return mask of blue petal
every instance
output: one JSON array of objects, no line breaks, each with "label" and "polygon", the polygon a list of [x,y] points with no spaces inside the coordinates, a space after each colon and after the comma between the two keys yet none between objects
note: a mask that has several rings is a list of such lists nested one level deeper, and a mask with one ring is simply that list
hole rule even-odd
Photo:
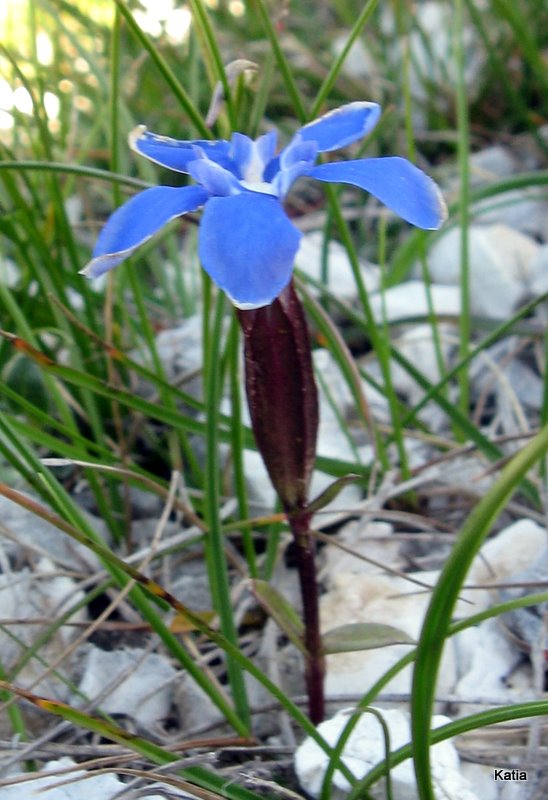
[{"label": "blue petal", "polygon": [[271,130],[259,137],[255,142],[256,149],[261,159],[265,165],[269,163],[275,155],[277,146],[277,130]]},{"label": "blue petal", "polygon": [[230,143],[224,140],[214,141],[200,140],[188,141],[175,139],[155,134],[146,130],[145,126],[138,126],[129,134],[129,146],[137,153],[162,166],[175,171],[187,173],[189,163],[196,158],[195,147],[199,147],[209,159],[232,171],[235,169],[234,162],[229,155]]},{"label": "blue petal", "polygon": [[316,165],[310,172],[310,177],[327,182],[338,182],[351,184],[368,191],[406,221],[420,228],[431,230],[439,228],[447,216],[446,206],[440,191],[432,179],[406,159],[399,157],[386,157]]},{"label": "blue petal", "polygon": [[272,158],[268,163],[265,168],[263,175],[263,179],[267,182],[271,182],[280,170],[280,159],[281,153]]},{"label": "blue petal", "polygon": [[202,187],[192,186],[183,188],[165,187],[155,187],[144,191],[134,197],[115,211],[108,220],[99,237],[93,253],[93,258],[80,273],[94,279],[116,266],[130,255],[171,220],[188,212],[196,210],[206,202],[209,196]]},{"label": "blue petal", "polygon": [[236,166],[237,172],[239,178],[244,178],[245,171],[247,166],[251,161],[253,157],[254,143],[251,138],[243,134],[237,132],[232,134],[231,141],[231,155]]},{"label": "blue petal", "polygon": [[282,200],[284,199],[293,183],[300,177],[309,175],[313,165],[308,161],[301,161],[294,164],[290,167],[279,171],[271,182],[273,188],[274,194]]},{"label": "blue petal", "polygon": [[279,165],[281,170],[289,169],[296,164],[305,161],[312,165],[314,164],[318,151],[317,142],[303,139],[298,132],[290,144],[280,153]]},{"label": "blue petal", "polygon": [[273,130],[254,141],[245,135],[238,133],[233,133],[231,141],[231,155],[236,166],[238,178],[250,182],[262,182],[265,167],[274,157],[277,141],[277,132]]},{"label": "blue petal", "polygon": [[365,102],[353,102],[340,107],[309,123],[300,129],[299,133],[304,141],[313,141],[317,143],[319,152],[325,152],[335,150],[362,138],[374,128],[380,116],[381,110],[377,103]]},{"label": "blue petal", "polygon": [[246,192],[232,197],[212,198],[207,204],[201,220],[199,236],[199,254],[203,267],[237,307],[247,309],[258,308],[269,304],[279,295],[291,278],[294,259],[302,235],[289,220],[278,201],[269,195]]},{"label": "blue petal", "polygon": [[205,157],[203,158],[198,158],[190,163],[188,167],[189,174],[212,196],[227,196],[238,193],[242,190],[237,178],[229,171]]},{"label": "blue petal", "polygon": [[274,189],[274,193],[281,199],[285,197],[293,183],[300,177],[308,174],[313,166],[318,152],[316,143],[312,141],[302,141],[300,134],[296,134],[291,143],[284,149],[280,155],[278,164],[279,170],[271,180],[272,185]]}]

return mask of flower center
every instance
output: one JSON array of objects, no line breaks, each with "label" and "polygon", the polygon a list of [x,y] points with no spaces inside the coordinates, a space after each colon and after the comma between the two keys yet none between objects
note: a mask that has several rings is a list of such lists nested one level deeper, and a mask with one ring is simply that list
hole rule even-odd
[{"label": "flower center", "polygon": [[250,191],[266,194],[274,196],[277,196],[277,192],[275,187],[272,183],[260,180],[246,180],[248,179],[240,181],[241,186]]}]

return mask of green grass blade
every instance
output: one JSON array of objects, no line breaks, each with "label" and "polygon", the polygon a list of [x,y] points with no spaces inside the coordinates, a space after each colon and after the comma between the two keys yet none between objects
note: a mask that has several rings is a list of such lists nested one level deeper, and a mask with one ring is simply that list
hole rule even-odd
[{"label": "green grass blade", "polygon": [[[227,704],[222,695],[216,696],[213,687],[208,685],[204,672],[190,659],[174,635],[165,626],[144,595],[143,591],[160,606],[170,606],[219,647],[262,685],[280,704],[307,735],[311,736],[328,754],[331,750],[304,713],[249,659],[241,652],[239,648],[207,624],[202,617],[183,604],[158,584],[118,557],[100,542],[79,511],[48,476],[40,465],[45,485],[55,493],[52,504],[60,506],[61,512],[69,510],[76,524],[40,505],[20,492],[0,483],[0,494],[49,522],[78,542],[89,548],[99,557],[118,584],[124,586],[127,578],[136,582],[136,586],[131,590],[130,595],[138,610],[161,638],[168,648],[219,707],[228,721],[240,735],[246,735],[247,727]],[[345,775],[350,772],[342,766]]]},{"label": "green grass blade", "polygon": [[[548,700],[537,700],[494,708],[464,717],[434,729],[431,733],[430,744],[435,744],[476,729],[482,729],[486,726],[523,719],[527,719],[548,714]],[[365,779],[359,782],[349,797],[349,800],[354,800],[356,790],[365,791],[383,776],[387,769],[391,769],[411,757],[413,753],[413,745],[406,745],[391,753],[387,761],[373,768]],[[421,780],[417,774],[417,785],[420,797],[426,797]]]},{"label": "green grass blade", "polygon": [[373,14],[378,4],[378,0],[367,0],[356,20],[340,53],[333,62],[319,90],[310,112],[310,117],[315,118],[320,112],[332,89],[338,78],[340,73],[344,66],[345,61],[351,49],[361,34],[365,26]]},{"label": "green grass blade", "polygon": [[211,138],[211,134],[200,113],[176,76],[158,49],[136,22],[124,0],[114,0],[119,11],[123,17],[131,33],[147,52],[157,68],[163,80],[171,90],[174,96],[194,128],[197,134],[206,139]]},{"label": "green grass blade", "polygon": [[252,6],[256,11],[260,19],[267,37],[285,86],[287,92],[297,118],[300,123],[305,123],[308,119],[308,114],[302,99],[290,65],[286,57],[280,44],[279,37],[271,20],[269,11],[264,0],[252,0]]},{"label": "green grass blade", "polygon": [[[118,726],[62,703],[45,698],[14,686],[4,680],[0,680],[0,688],[4,691],[14,694],[28,701],[44,711],[54,714],[82,729],[93,732],[100,736],[124,746],[155,764],[164,765],[180,761],[180,755],[132,733]],[[202,767],[196,766],[176,770],[176,774],[184,779],[180,786],[206,800],[213,800],[218,797],[233,800],[258,800],[258,795],[229,781],[223,776],[217,775]],[[207,790],[207,794],[200,793],[200,788]]]},{"label": "green grass blade", "polygon": [[[391,260],[390,272],[387,277],[387,287],[398,285],[407,277],[415,262],[420,259],[421,249],[425,243],[427,248],[444,235],[450,226],[448,222],[443,228],[438,231],[426,234],[420,230],[412,231],[404,242],[395,252]],[[548,171],[540,169],[536,172],[528,172],[495,181],[491,184],[481,187],[470,192],[469,200],[472,205],[481,201],[499,196],[513,191],[535,187],[548,188]],[[458,199],[448,204],[449,220],[455,220],[461,212],[461,207]]]},{"label": "green grass blade", "polygon": [[82,165],[70,164],[53,161],[40,161],[22,160],[20,161],[0,161],[0,173],[4,170],[15,171],[19,173],[34,172],[59,173],[79,177],[98,180],[134,189],[143,189],[150,188],[152,184],[137,178],[120,174],[99,168]]},{"label": "green grass blade", "polygon": [[193,19],[202,43],[202,53],[209,67],[210,78],[214,87],[215,81],[219,81],[222,85],[224,101],[226,105],[231,132],[237,129],[237,121],[230,87],[219,46],[204,3],[200,0],[189,0],[189,4],[192,11]]},{"label": "green grass blade", "polygon": [[[245,440],[245,430],[242,421],[242,378],[240,360],[240,344],[239,327],[237,319],[233,314],[227,346],[229,365],[231,408],[231,441],[232,467],[234,474],[234,483],[235,495],[238,501],[238,515],[241,520],[246,520],[249,516],[249,505],[248,501],[244,458]],[[252,535],[249,527],[243,527],[242,532],[242,544],[251,578],[258,578],[258,572],[256,554]]]},{"label": "green grass blade", "polygon": [[521,54],[529,64],[535,75],[536,80],[546,96],[548,92],[548,81],[546,67],[540,47],[540,42],[536,40],[534,30],[538,30],[532,20],[524,13],[522,8],[509,0],[492,0],[493,6],[496,12],[507,21],[521,49]]},{"label": "green grass blade", "polygon": [[[336,762],[340,757],[345,745],[361,714],[376,698],[388,683],[407,666],[415,661],[418,652],[414,649],[401,658],[379,679],[374,684],[358,704],[355,713],[351,716],[334,749],[334,756],[326,771],[322,789],[321,800],[329,800],[329,793],[333,774],[336,768]],[[518,608],[530,607],[544,603],[548,600],[548,593],[544,592],[524,596],[494,605],[479,613],[463,619],[450,625],[448,636],[453,636],[462,631],[477,626],[486,620],[491,619]],[[370,773],[362,780],[353,782],[353,786],[346,800],[363,800],[363,791],[382,775],[384,765],[380,764],[372,779]],[[407,749],[405,757],[411,757],[411,750]]]},{"label": "green grass blade", "polygon": [[548,426],[546,426],[511,460],[495,483],[474,509],[464,524],[453,549],[445,564],[435,589],[423,624],[414,672],[411,707],[415,767],[421,800],[434,800],[430,770],[430,723],[436,688],[436,681],[443,647],[447,636],[454,607],[472,560],[502,509],[525,477],[529,469],[545,455],[548,448]]},{"label": "green grass blade", "polygon": [[[219,293],[216,298],[216,306],[212,309],[213,322],[210,329],[208,308],[211,295],[211,282],[204,277],[208,302],[204,309],[204,387],[206,403],[206,464],[204,476],[205,504],[205,516],[208,532],[205,542],[210,584],[215,609],[219,616],[221,629],[224,636],[234,648],[238,648],[238,638],[231,599],[224,536],[220,514],[221,504],[219,451],[219,411],[222,389],[220,362],[222,331],[224,316],[224,295]],[[227,669],[236,709],[243,724],[249,728],[250,716],[246,690],[240,665],[227,654]]]},{"label": "green grass blade", "polygon": [[[468,105],[465,72],[466,65],[464,0],[456,0],[453,32],[457,80],[456,91],[459,182],[460,262],[460,305],[459,328],[459,355],[461,360],[466,357],[470,347],[471,328],[470,309],[470,282],[469,237],[470,201],[469,136]],[[470,403],[470,388],[468,370],[463,368],[459,373],[459,408],[464,415],[468,414]]]}]

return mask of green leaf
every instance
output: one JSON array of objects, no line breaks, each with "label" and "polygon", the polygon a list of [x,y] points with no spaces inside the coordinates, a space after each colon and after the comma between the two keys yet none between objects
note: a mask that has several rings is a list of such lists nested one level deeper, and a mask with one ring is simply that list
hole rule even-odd
[{"label": "green leaf", "polygon": [[406,633],[392,626],[379,623],[352,623],[337,627],[329,631],[322,637],[324,653],[328,654],[373,649],[398,644],[417,644],[414,640]]},{"label": "green leaf", "polygon": [[305,653],[304,640],[304,625],[294,608],[280,592],[266,581],[257,579],[250,581],[251,591],[261,606],[298,649]]},{"label": "green leaf", "polygon": [[364,480],[363,476],[359,475],[351,474],[342,477],[333,482],[308,505],[308,511],[311,513],[316,513],[331,503],[346,486]]}]

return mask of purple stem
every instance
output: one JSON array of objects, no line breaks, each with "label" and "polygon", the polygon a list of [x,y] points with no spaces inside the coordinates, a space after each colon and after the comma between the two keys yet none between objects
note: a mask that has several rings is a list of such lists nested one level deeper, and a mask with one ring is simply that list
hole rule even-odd
[{"label": "purple stem", "polygon": [[288,519],[294,538],[303,609],[304,633],[306,650],[305,677],[309,707],[309,715],[312,722],[317,725],[324,719],[325,713],[324,684],[325,664],[320,629],[319,604],[319,594],[316,573],[315,555],[316,543],[310,531],[310,515],[305,511],[301,514]]}]

